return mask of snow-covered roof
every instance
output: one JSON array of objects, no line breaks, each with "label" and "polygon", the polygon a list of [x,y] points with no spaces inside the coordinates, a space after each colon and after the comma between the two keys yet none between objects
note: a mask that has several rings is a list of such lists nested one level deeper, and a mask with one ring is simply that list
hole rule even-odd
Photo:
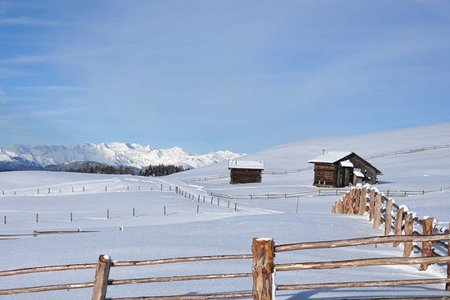
[{"label": "snow-covered roof", "polygon": [[334,163],[347,156],[351,154],[353,152],[344,151],[340,152],[336,151],[332,151],[317,157],[313,159],[308,161],[310,163]]},{"label": "snow-covered roof", "polygon": [[353,172],[354,175],[358,177],[363,178],[365,177],[363,173],[359,170],[358,169],[354,169]]},{"label": "snow-covered roof", "polygon": [[264,162],[262,161],[255,161],[235,160],[229,160],[229,169],[241,169],[239,168],[246,169],[256,169],[263,170],[264,168]]},{"label": "snow-covered roof", "polygon": [[353,168],[354,167],[353,163],[349,160],[345,160],[345,161],[340,162],[340,165],[343,167]]}]

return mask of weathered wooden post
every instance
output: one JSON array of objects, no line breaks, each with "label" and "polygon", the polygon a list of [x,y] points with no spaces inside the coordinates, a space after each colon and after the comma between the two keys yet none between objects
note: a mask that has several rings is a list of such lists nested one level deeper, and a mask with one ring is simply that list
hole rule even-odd
[{"label": "weathered wooden post", "polygon": [[358,214],[360,215],[364,215],[366,211],[366,199],[367,189],[365,186],[361,191],[360,196],[359,209]]},{"label": "weathered wooden post", "polygon": [[[423,231],[422,235],[432,235],[434,218],[430,217],[428,217],[423,220]],[[428,257],[432,256],[432,244],[434,244],[430,241],[426,241],[422,242],[422,257]],[[420,266],[420,270],[424,271],[428,269],[428,264],[424,263],[423,262]]]},{"label": "weathered wooden post", "polygon": [[344,212],[345,214],[349,214],[351,211],[351,193],[349,192],[347,192],[344,198]]},{"label": "weathered wooden post", "polygon": [[373,189],[370,190],[370,194],[369,211],[369,221],[372,221],[373,219],[374,210],[375,198],[375,190]]},{"label": "weathered wooden post", "polygon": [[253,287],[252,292],[254,300],[272,300],[274,292],[274,241],[270,238],[254,238],[252,242],[253,264],[252,272],[253,276]]},{"label": "weathered wooden post", "polygon": [[354,188],[353,204],[353,208],[352,213],[355,214],[359,214],[360,201],[361,189],[357,188],[355,190]]},{"label": "weathered wooden post", "polygon": [[[404,208],[402,207],[400,207],[397,211],[395,227],[394,235],[396,236],[401,235],[402,231],[403,216],[404,212]],[[393,245],[393,247],[398,247],[400,244],[400,242],[394,242]]]},{"label": "weathered wooden post", "polygon": [[389,235],[391,231],[392,219],[392,211],[393,201],[392,199],[388,199],[388,201],[386,205],[385,218],[385,233],[384,231],[385,236],[387,236]]},{"label": "weathered wooden post", "polygon": [[381,223],[381,194],[377,193],[377,194],[375,197],[375,202],[373,212],[373,229],[377,229],[380,227]]},{"label": "weathered wooden post", "polygon": [[339,214],[343,214],[344,210],[344,201],[341,197],[341,199],[339,199],[336,205],[336,213]]},{"label": "weathered wooden post", "polygon": [[[447,279],[450,279],[450,262],[447,262]],[[450,239],[448,240],[447,241],[447,256],[449,256],[450,258]],[[450,291],[450,282],[447,282],[446,285],[446,291]],[[449,222],[448,228],[448,232],[450,235],[450,224]]]},{"label": "weathered wooden post", "polygon": [[[406,215],[405,220],[405,225],[404,227],[405,235],[412,235],[413,233],[413,214],[410,212]],[[404,251],[403,256],[405,257],[409,257],[411,254],[413,249],[413,245],[412,241],[410,241],[404,243]]]},{"label": "weathered wooden post", "polygon": [[109,275],[111,264],[111,258],[107,255],[100,255],[96,268],[96,271],[94,283],[94,288],[92,298],[92,300],[105,300],[106,298],[107,288]]}]

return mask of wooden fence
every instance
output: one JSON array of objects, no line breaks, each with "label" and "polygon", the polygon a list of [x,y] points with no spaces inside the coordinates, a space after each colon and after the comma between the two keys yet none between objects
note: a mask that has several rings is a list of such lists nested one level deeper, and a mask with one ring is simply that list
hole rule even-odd
[{"label": "wooden fence", "polygon": [[211,196],[227,199],[247,199],[251,200],[255,199],[275,199],[290,198],[294,198],[310,196],[332,196],[345,195],[348,190],[344,189],[309,189],[307,190],[298,192],[290,193],[271,193],[249,194],[232,194],[214,193],[210,193]]},{"label": "wooden fence", "polygon": [[[418,218],[414,212],[408,211],[407,207],[396,204],[393,199],[388,197],[374,189],[360,188],[354,188],[347,192],[344,197],[337,200],[333,206],[332,212],[339,214],[354,214],[363,215],[367,213],[369,219],[374,229],[379,229],[384,223],[384,233],[386,237],[392,234],[396,236],[407,235],[430,235],[434,233],[449,233],[449,229],[441,225],[436,224],[434,217],[427,217],[423,219]],[[435,256],[446,256],[448,252],[449,244],[442,241],[437,241],[434,243],[422,243],[422,247],[418,245],[412,245],[412,243],[405,243],[404,254],[405,257],[410,256],[413,248],[423,253],[422,255],[429,256],[431,254]],[[397,248],[401,243],[397,242],[392,245]],[[422,232],[415,230],[415,228],[421,228]],[[426,269],[426,265],[422,266]]]},{"label": "wooden fence", "polygon": [[[96,300],[103,299],[117,300],[125,298],[106,298],[107,288],[109,286],[133,284],[156,283],[198,280],[203,280],[252,277],[252,273],[211,274],[163,277],[136,278],[115,280],[110,278],[109,274],[111,268],[122,267],[134,267],[150,265],[180,263],[213,261],[222,260],[243,260],[252,258],[252,254],[243,254],[241,255],[224,255],[172,258],[137,261],[114,261],[107,255],[100,255],[97,263],[92,263],[65,265],[48,266],[10,270],[0,271],[0,277],[5,276],[15,276],[35,273],[65,271],[71,270],[96,269],[94,281],[64,284],[28,287],[0,290],[0,295],[29,294],[29,293],[87,288],[93,289],[92,298]],[[252,298],[252,292],[246,293],[231,293],[215,294],[195,296],[178,296],[185,299],[212,299],[235,298]],[[148,299],[172,299],[177,296],[157,297],[148,296],[143,298]],[[144,297],[128,297],[124,299],[141,299]]]},{"label": "wooden fence", "polygon": [[[261,300],[271,300],[277,291],[284,291],[317,289],[400,286],[434,284],[446,284],[445,290],[450,291],[450,251],[444,256],[434,256],[424,250],[422,257],[407,257],[373,258],[333,261],[284,263],[280,264],[275,263],[275,254],[282,252],[317,249],[325,249],[387,243],[405,243],[405,249],[407,243],[420,242],[426,244],[450,239],[450,234],[427,235],[381,236],[342,240],[296,243],[292,244],[276,245],[271,238],[254,238],[252,242],[252,254],[204,256],[135,261],[114,261],[107,255],[100,255],[97,263],[49,266],[0,271],[0,276],[15,276],[34,273],[63,271],[68,270],[96,269],[95,277],[93,281],[77,283],[49,285],[0,290],[0,295],[7,295],[86,288],[92,288],[92,300],[159,299],[197,300],[210,299],[228,299],[251,298]],[[275,272],[286,272],[317,269],[325,270],[339,268],[369,266],[418,264],[422,266],[435,263],[443,263],[447,265],[447,278],[442,278],[399,280],[313,283],[285,284],[275,284]],[[247,291],[236,293],[230,293],[195,295],[147,296],[134,296],[123,298],[107,298],[108,286],[151,283],[237,278],[253,277],[253,287]],[[194,275],[122,279],[116,280],[110,278],[110,269],[118,267],[135,267],[147,265],[194,262],[220,260],[246,260],[253,259],[252,273],[240,273]]]}]

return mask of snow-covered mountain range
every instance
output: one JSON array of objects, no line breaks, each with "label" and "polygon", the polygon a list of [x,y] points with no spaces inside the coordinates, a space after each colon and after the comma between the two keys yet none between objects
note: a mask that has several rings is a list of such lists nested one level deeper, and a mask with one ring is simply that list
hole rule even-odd
[{"label": "snow-covered mountain range", "polygon": [[222,161],[239,157],[239,154],[228,151],[218,151],[200,155],[189,153],[178,147],[166,149],[157,149],[150,146],[143,146],[139,144],[117,143],[101,144],[85,143],[72,146],[52,145],[40,145],[36,146],[24,145],[16,145],[0,147],[0,170],[37,169],[53,165],[61,165],[76,162],[80,162],[91,161],[113,166],[128,166],[138,168],[154,165],[162,164],[167,165],[175,165],[194,168],[210,165]]}]

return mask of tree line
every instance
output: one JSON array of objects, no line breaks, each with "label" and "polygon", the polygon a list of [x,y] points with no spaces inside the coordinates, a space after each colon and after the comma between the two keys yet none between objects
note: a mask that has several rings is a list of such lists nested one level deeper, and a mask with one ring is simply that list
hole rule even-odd
[{"label": "tree line", "polygon": [[139,170],[133,167],[123,166],[86,166],[78,168],[71,168],[66,171],[70,172],[84,173],[105,174],[127,174],[145,176],[164,176],[190,169],[182,166],[168,165],[161,165],[152,165],[143,168]]},{"label": "tree line", "polygon": [[138,175],[145,176],[163,176],[184,171],[189,169],[182,166],[169,165],[165,165],[159,164],[161,165],[153,165],[155,166],[150,165],[149,167],[143,168],[141,170]]}]

